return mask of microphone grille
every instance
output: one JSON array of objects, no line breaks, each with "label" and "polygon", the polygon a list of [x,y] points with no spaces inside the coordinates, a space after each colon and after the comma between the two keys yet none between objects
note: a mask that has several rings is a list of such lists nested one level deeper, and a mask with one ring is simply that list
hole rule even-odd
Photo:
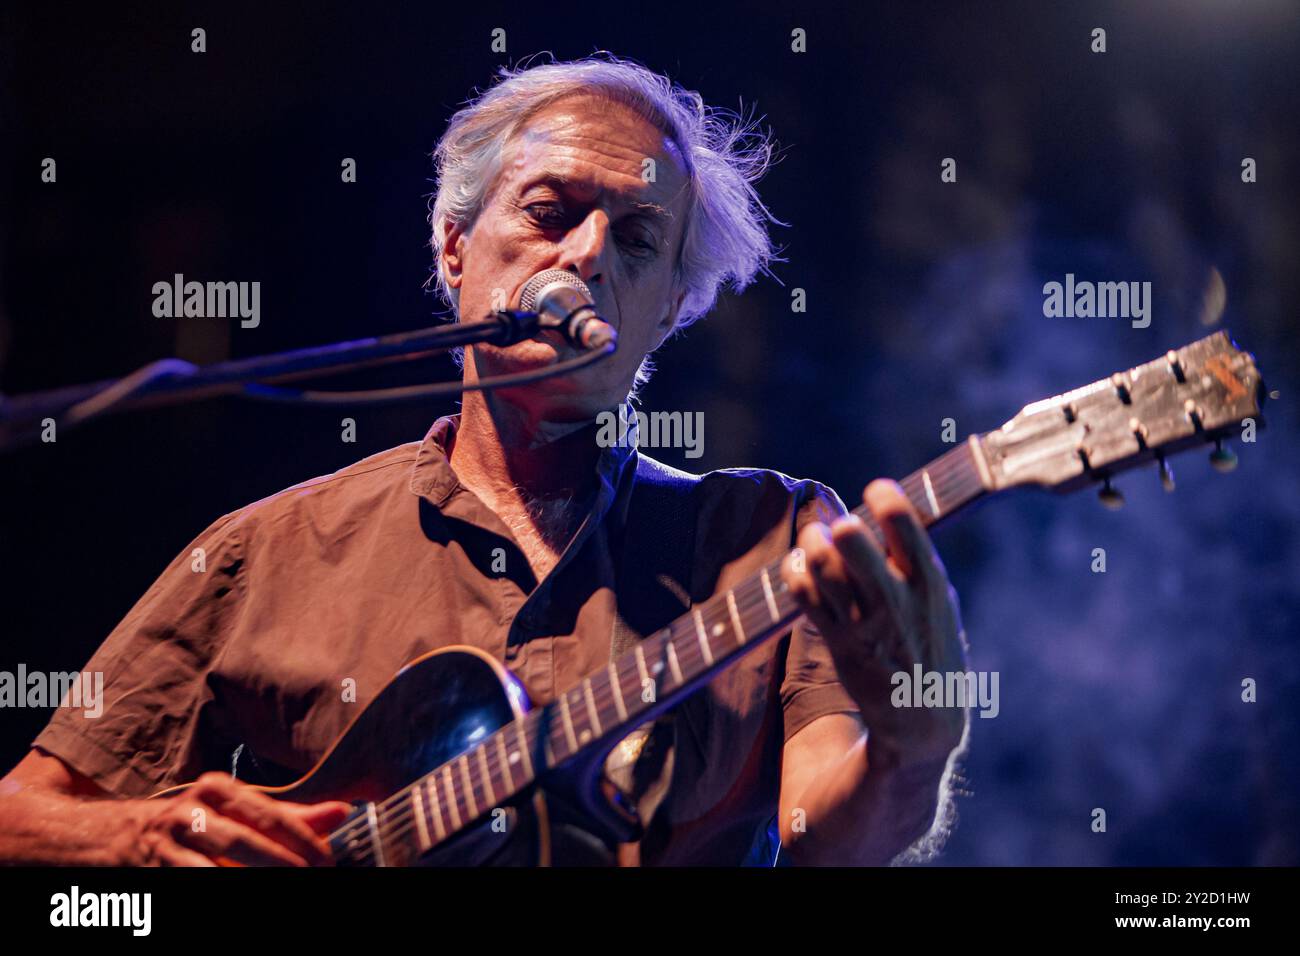
[{"label": "microphone grille", "polygon": [[578,291],[590,301],[592,297],[589,287],[576,275],[565,270],[549,269],[536,274],[527,281],[521,290],[520,310],[530,312],[535,312],[538,297],[544,288],[556,283],[565,284]]}]

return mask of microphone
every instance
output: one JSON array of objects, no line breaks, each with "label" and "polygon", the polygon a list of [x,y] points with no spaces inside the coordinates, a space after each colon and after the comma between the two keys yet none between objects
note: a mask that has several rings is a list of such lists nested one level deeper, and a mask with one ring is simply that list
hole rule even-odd
[{"label": "microphone", "polygon": [[553,328],[559,331],[570,344],[585,350],[600,350],[609,345],[617,345],[617,332],[596,313],[589,287],[577,276],[565,270],[549,269],[538,273],[529,279],[521,290],[520,311],[537,313],[542,328]]}]

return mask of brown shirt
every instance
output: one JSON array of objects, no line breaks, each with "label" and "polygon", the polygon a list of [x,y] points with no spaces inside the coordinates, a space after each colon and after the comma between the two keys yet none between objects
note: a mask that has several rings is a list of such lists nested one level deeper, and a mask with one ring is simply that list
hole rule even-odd
[{"label": "brown shirt", "polygon": [[[93,656],[86,669],[104,672],[104,711],[94,720],[79,710],[60,708],[34,742],[118,796],[142,796],[230,765],[238,745],[299,775],[313,766],[357,713],[405,663],[431,650],[455,644],[475,645],[502,661],[524,683],[534,704],[544,703],[609,663],[615,610],[615,578],[638,452],[629,446],[602,449],[593,510],[550,574],[538,584],[505,524],[457,479],[444,452],[458,417],[437,420],[424,440],[388,450],[235,511],[216,521],[177,557]],[[738,864],[777,809],[782,744],[817,716],[859,710],[839,683],[826,646],[809,624],[799,623],[790,634],[755,649],[676,709],[671,783],[654,816],[658,838],[643,845],[643,863]],[[725,469],[702,477],[689,591],[698,601],[735,585],[790,550],[799,526],[845,512],[838,496],[822,485],[759,469]]]}]

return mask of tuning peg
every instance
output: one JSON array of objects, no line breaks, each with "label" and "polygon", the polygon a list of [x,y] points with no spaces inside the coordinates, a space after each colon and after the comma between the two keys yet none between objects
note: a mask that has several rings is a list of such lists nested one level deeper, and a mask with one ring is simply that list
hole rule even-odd
[{"label": "tuning peg", "polygon": [[1125,500],[1123,494],[1111,484],[1110,478],[1107,478],[1098,493],[1099,500],[1108,510],[1118,510],[1123,507]]},{"label": "tuning peg", "polygon": [[1185,375],[1176,351],[1171,350],[1166,353],[1166,360],[1171,371],[1179,383],[1185,382]]},{"label": "tuning peg", "polygon": [[1175,489],[1175,482],[1174,475],[1170,466],[1164,457],[1160,457],[1158,460],[1159,471],[1161,484],[1165,492],[1173,492]]},{"label": "tuning peg", "polygon": [[1224,445],[1223,440],[1219,438],[1216,442],[1215,450],[1210,455],[1210,461],[1214,469],[1222,473],[1230,472],[1236,468],[1238,463],[1238,457],[1232,450]]}]

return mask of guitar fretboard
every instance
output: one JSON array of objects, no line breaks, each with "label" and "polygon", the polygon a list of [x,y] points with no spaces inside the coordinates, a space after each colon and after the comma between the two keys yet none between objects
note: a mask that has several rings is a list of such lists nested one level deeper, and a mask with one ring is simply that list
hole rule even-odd
[{"label": "guitar fretboard", "polygon": [[[789,629],[802,613],[780,575],[781,562],[775,562],[736,586],[703,602],[555,700],[507,724],[473,748],[368,811],[368,819],[346,825],[331,838],[351,862],[378,863],[420,856],[517,795],[551,768],[557,767],[598,746],[606,749],[637,726],[673,706],[745,652]],[[950,515],[985,493],[974,438],[899,482],[926,527]],[[883,543],[884,533],[864,505],[853,510]]]}]

